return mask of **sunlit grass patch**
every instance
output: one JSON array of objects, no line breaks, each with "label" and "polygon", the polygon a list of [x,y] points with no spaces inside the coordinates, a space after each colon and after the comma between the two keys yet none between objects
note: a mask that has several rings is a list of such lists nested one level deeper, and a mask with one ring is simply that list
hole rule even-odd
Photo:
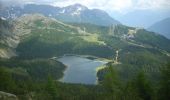
[{"label": "sunlit grass patch", "polygon": [[104,41],[101,41],[97,38],[99,38],[99,35],[97,34],[92,34],[88,35],[80,36],[81,38],[88,42],[100,43],[98,44],[102,45],[106,45]]}]

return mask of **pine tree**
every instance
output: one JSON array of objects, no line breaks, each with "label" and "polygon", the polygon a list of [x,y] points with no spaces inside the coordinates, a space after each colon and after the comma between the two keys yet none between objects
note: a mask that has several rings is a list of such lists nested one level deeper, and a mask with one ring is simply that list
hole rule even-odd
[{"label": "pine tree", "polygon": [[121,93],[122,100],[142,100],[144,99],[140,98],[135,88],[134,89],[134,85],[133,82],[130,81],[126,83],[122,91],[122,95]]},{"label": "pine tree", "polygon": [[107,92],[108,96],[109,97],[111,98],[109,99],[114,99],[118,100],[120,96],[121,88],[120,81],[117,74],[114,70],[112,66],[109,66],[108,69],[108,71],[106,75],[105,76],[103,83],[103,85],[105,89],[108,93]]},{"label": "pine tree", "polygon": [[58,97],[57,90],[55,82],[49,74],[46,88],[47,91],[50,95],[52,100],[58,100]]},{"label": "pine tree", "polygon": [[0,67],[0,90],[2,91],[9,92],[13,92],[15,90],[16,86],[16,85],[13,79],[12,78],[11,74],[4,68],[2,67]]},{"label": "pine tree", "polygon": [[143,99],[144,100],[152,100],[153,91],[151,83],[150,83],[146,77],[145,73],[143,71],[139,72],[139,73],[134,81],[134,89],[135,87],[137,94],[138,92],[139,97]]},{"label": "pine tree", "polygon": [[159,100],[169,100],[170,98],[170,63],[169,63],[166,68],[161,71],[161,77],[160,88],[158,94],[159,98],[158,96]]}]

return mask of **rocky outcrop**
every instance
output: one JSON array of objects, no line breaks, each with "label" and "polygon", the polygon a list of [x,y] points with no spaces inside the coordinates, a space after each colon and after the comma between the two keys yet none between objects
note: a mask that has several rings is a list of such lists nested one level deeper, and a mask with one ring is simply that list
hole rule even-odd
[{"label": "rocky outcrop", "polygon": [[2,91],[0,91],[0,100],[18,100],[17,96],[13,94],[4,92]]},{"label": "rocky outcrop", "polygon": [[14,48],[16,48],[17,44],[18,44],[17,37],[16,37],[14,33],[13,35],[13,27],[12,23],[9,22],[0,18],[0,30],[1,28],[0,33],[0,58],[9,58],[13,56],[17,56],[16,55]]},{"label": "rocky outcrop", "polygon": [[14,56],[16,56],[16,52],[15,54],[14,50],[10,49],[1,49],[0,47],[0,57],[3,58],[7,58],[8,59]]}]

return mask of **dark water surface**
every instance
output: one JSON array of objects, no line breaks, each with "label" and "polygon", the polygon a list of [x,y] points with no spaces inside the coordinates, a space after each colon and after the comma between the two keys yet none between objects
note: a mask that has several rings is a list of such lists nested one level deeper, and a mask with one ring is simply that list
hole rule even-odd
[{"label": "dark water surface", "polygon": [[64,56],[58,59],[58,61],[59,61],[66,65],[67,67],[64,73],[64,75],[62,79],[60,79],[60,81],[68,83],[74,83],[91,84],[96,84],[97,81],[95,80],[97,79],[96,74],[96,68],[107,63],[107,62],[100,61],[94,60],[92,60],[85,58],[77,56]]}]

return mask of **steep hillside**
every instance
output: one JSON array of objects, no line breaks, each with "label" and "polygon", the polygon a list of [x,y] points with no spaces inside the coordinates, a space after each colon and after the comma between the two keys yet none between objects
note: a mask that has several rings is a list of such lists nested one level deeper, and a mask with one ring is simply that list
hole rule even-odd
[{"label": "steep hillside", "polygon": [[[118,58],[118,62],[111,64],[120,75],[123,78],[121,79],[126,81],[130,78],[136,75],[141,70],[145,71],[151,80],[155,82],[159,79],[160,71],[166,64],[169,61],[170,57],[170,47],[168,43],[170,43],[170,40],[162,36],[146,30],[138,28],[130,27],[125,26],[121,25],[116,26],[104,27],[93,25],[81,24],[71,24],[75,26],[80,26],[82,30],[83,29],[88,30],[88,32],[100,34],[99,40],[104,42],[108,47],[112,48],[112,49],[114,53],[118,52],[119,54]],[[102,80],[102,76],[105,75],[105,69],[100,71],[99,70],[98,77],[99,75],[99,80]],[[113,59],[113,61],[115,61],[116,57],[116,53],[110,58],[109,56],[109,59]]]},{"label": "steep hillside", "polygon": [[[155,80],[159,78],[158,71],[153,72],[148,68],[152,68],[155,70],[160,70],[161,66],[166,64],[169,58],[170,54],[170,45],[169,47],[170,40],[169,40],[162,36],[142,29],[120,25],[115,26],[115,25],[108,27],[102,26],[98,26],[91,24],[78,24],[74,23],[69,25],[58,21],[54,19],[48,18],[38,14],[32,15],[25,15],[17,19],[15,23],[15,27],[22,26],[18,31],[23,30],[21,31],[26,32],[16,50],[18,51],[19,58],[29,59],[40,58],[48,58],[61,56],[67,54],[94,55],[92,56],[103,57],[115,61],[116,54],[117,50],[119,54],[117,63],[120,64],[119,71],[124,74],[128,73],[124,69],[130,70],[131,68],[135,68],[134,72],[129,71],[129,78],[139,71],[142,70],[149,70],[148,74],[151,78]],[[156,76],[153,75],[158,75]]]},{"label": "steep hillside", "polygon": [[13,33],[13,25],[7,21],[0,18],[0,58],[9,58],[16,55],[15,52],[14,48],[16,47],[18,40],[17,42],[17,37],[15,37],[15,35]]},{"label": "steep hillside", "polygon": [[[170,40],[167,39],[161,35],[157,34],[153,32],[150,32],[144,29],[140,28],[130,27],[122,25],[112,25],[108,27],[102,26],[98,26],[91,24],[84,24],[70,23],[71,25],[76,26],[81,28],[81,29],[93,34],[95,33],[100,35],[102,39],[103,38],[106,37],[106,41],[102,40],[106,43],[111,37],[113,42],[115,38],[115,42],[118,39],[126,44],[133,45],[131,46],[136,46],[146,48],[154,48],[159,50],[160,49],[164,50],[168,52],[170,52],[170,46],[168,44]],[[112,43],[112,46],[119,47],[119,45],[114,45],[114,43]]]},{"label": "steep hillside", "polygon": [[[79,27],[75,27],[67,24],[65,24],[54,19],[52,19],[45,17],[44,16],[35,14],[36,15],[26,15],[19,18],[16,22],[16,27],[20,26],[23,28],[19,28],[18,32],[24,31],[21,33],[25,32],[29,32],[22,38],[21,42],[16,49],[20,56],[21,58],[22,56],[27,58],[32,57],[30,58],[39,57],[45,57],[60,56],[64,54],[70,53],[85,54],[106,57],[112,54],[112,50],[106,46],[103,42],[97,39],[99,38],[97,34],[92,34],[80,29]],[[109,52],[111,54],[103,53],[105,52]],[[93,37],[93,40],[89,40],[92,39]]]},{"label": "steep hillside", "polygon": [[170,39],[170,26],[169,28],[170,24],[170,18],[166,18],[166,19],[160,21],[154,24],[148,28],[148,30],[158,33]]},{"label": "steep hillside", "polygon": [[[131,47],[137,47],[147,49],[152,49],[156,50],[161,53],[168,55],[170,51],[170,47],[168,44],[170,40],[167,39],[160,35],[154,34],[156,33],[149,32],[143,29],[136,28],[120,25],[107,27],[103,26],[98,26],[91,24],[66,24],[61,22],[54,19],[48,18],[38,14],[33,14],[35,15],[25,15],[17,19],[15,23],[15,29],[14,33],[23,34],[23,38],[22,38],[21,42],[17,48],[17,50],[20,55],[21,56],[27,54],[27,56],[41,57],[45,57],[58,56],[68,53],[72,53],[83,54],[93,55],[103,57],[111,57],[114,51],[118,49],[123,49],[130,46]],[[107,53],[104,52],[106,51]]]}]

